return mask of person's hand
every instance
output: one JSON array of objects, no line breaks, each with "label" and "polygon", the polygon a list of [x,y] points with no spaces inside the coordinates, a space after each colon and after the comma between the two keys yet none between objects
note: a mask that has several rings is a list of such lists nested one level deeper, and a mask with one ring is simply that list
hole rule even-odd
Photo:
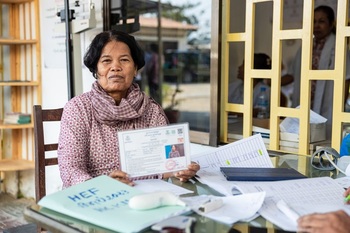
[{"label": "person's hand", "polygon": [[174,172],[174,176],[179,179],[179,180],[183,182],[187,182],[190,179],[195,176],[198,170],[200,170],[200,167],[198,163],[192,162],[192,163],[188,165],[187,170],[177,171],[179,172]]},{"label": "person's hand", "polygon": [[338,211],[321,214],[312,214],[303,216],[298,219],[298,232],[316,233],[349,233],[350,225],[350,217],[343,209]]},{"label": "person's hand", "polygon": [[[350,186],[344,193],[343,195],[344,197],[345,198],[350,195]],[[349,200],[345,203],[350,204],[350,200]]]},{"label": "person's hand", "polygon": [[127,184],[131,186],[134,186],[135,185],[133,181],[128,177],[128,174],[122,171],[118,170],[116,170],[112,171],[109,175],[110,177],[115,179],[123,183]]}]

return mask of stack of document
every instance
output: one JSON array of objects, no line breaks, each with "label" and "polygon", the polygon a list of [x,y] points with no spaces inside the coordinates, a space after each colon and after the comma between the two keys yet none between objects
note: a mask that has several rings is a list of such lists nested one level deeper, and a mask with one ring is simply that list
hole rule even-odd
[{"label": "stack of document", "polygon": [[[238,167],[273,168],[273,165],[264,145],[264,143],[260,135],[255,135],[236,142],[220,147],[213,151],[202,153],[194,156],[193,160],[200,164],[201,170],[197,173],[199,177],[198,180],[226,196],[264,192],[266,195],[262,205],[258,212],[262,217],[283,229],[287,231],[297,231],[297,225],[296,218],[299,216],[316,212],[323,213],[338,210],[345,210],[350,216],[350,205],[344,205],[344,200],[343,196],[344,188],[335,180],[329,177],[306,178],[289,180],[275,181],[261,181],[257,182],[243,181],[228,181],[220,171],[220,167]],[[279,208],[278,203],[282,203],[291,208]]]},{"label": "stack of document", "polygon": [[[268,182],[237,182],[233,185],[243,193],[254,193],[258,191],[262,191],[266,192],[266,197],[262,206],[259,212],[264,218],[280,227],[284,230],[289,231],[297,231],[297,225],[296,218],[289,213],[293,212],[299,216],[318,212],[319,213],[324,213],[339,210],[343,210],[349,214],[350,214],[350,205],[344,205],[344,200],[343,196],[344,190],[335,180],[329,177],[317,177],[313,178],[292,180]],[[278,203],[282,200],[289,206],[291,211],[285,211],[279,208]]]}]

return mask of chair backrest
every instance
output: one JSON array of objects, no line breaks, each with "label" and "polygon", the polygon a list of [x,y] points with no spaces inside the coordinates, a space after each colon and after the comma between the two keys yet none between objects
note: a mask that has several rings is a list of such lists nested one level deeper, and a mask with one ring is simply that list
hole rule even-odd
[{"label": "chair backrest", "polygon": [[62,116],[63,108],[55,109],[42,109],[41,105],[33,105],[34,125],[34,130],[35,152],[35,184],[36,202],[46,195],[46,176],[45,172],[46,170],[46,166],[57,165],[58,161],[57,157],[51,158],[46,158],[46,152],[50,151],[54,151],[58,149],[58,142],[49,144],[45,143],[44,138],[44,122],[55,121],[60,121]]}]

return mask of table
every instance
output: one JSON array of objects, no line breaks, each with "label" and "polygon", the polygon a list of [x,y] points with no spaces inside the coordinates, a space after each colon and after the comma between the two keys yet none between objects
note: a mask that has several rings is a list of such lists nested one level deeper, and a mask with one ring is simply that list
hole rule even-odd
[{"label": "table", "polygon": [[[113,232],[113,231],[85,222],[51,211],[44,211],[37,205],[35,204],[25,209],[24,214],[26,220],[35,223],[51,232],[69,233],[84,232],[105,233]],[[192,214],[197,220],[194,228],[194,232],[202,232],[229,233],[239,232],[276,233],[285,232],[263,218],[260,217],[248,223],[237,223],[232,226],[226,225],[196,214]],[[282,153],[269,151],[271,159],[275,167],[290,167],[295,169],[309,177],[329,176],[333,178],[344,176],[336,170],[332,171],[321,171],[313,168],[310,164],[310,157],[306,156],[291,154],[284,154]],[[184,183],[174,178],[168,181],[185,188],[194,191],[194,193],[185,195],[183,196],[200,195],[213,195],[222,196],[221,194],[209,187],[197,181]],[[148,229],[143,232],[153,232],[152,230]]]}]

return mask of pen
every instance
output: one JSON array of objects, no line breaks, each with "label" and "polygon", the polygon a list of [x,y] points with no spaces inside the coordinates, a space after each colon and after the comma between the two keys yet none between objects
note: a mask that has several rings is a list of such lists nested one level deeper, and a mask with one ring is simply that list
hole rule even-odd
[{"label": "pen", "polygon": [[344,200],[344,202],[346,202],[350,201],[350,193]]}]

